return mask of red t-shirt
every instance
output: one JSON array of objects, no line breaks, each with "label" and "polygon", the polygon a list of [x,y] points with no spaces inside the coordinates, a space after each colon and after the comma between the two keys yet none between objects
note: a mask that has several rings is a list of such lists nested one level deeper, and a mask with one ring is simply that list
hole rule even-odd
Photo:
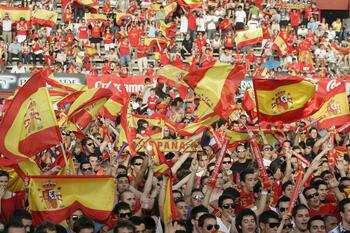
[{"label": "red t-shirt", "polygon": [[249,193],[245,193],[242,189],[240,192],[240,197],[237,204],[234,212],[238,214],[243,208],[250,208],[254,206],[254,194],[253,192]]},{"label": "red t-shirt", "polygon": [[107,44],[112,44],[113,43],[114,35],[113,33],[105,33],[104,38],[104,43]]},{"label": "red t-shirt", "polygon": [[202,67],[205,67],[212,63],[213,60],[214,62],[214,59],[211,55],[203,54],[200,60],[200,62],[202,65]]},{"label": "red t-shirt", "polygon": [[233,48],[234,44],[233,37],[232,35],[226,35],[225,38],[225,42],[224,46],[228,48]]},{"label": "red t-shirt", "polygon": [[335,214],[333,215],[338,216],[339,214],[337,210],[337,205],[335,204],[321,204],[320,209],[318,210],[314,210],[316,209],[309,208],[309,213],[310,217],[317,216],[315,215],[320,215],[322,216],[328,214]]},{"label": "red t-shirt", "polygon": [[112,72],[112,71],[108,64],[105,64],[102,68],[102,73],[105,74],[111,74]]},{"label": "red t-shirt", "polygon": [[158,98],[159,97],[155,95],[153,96],[149,96],[148,99],[147,103],[148,105],[148,109],[153,110],[157,109],[156,108],[156,102]]},{"label": "red t-shirt", "polygon": [[79,26],[78,30],[79,32],[79,39],[88,39],[88,26],[84,25],[86,26]]},{"label": "red t-shirt", "polygon": [[203,48],[206,44],[206,38],[204,37],[201,38],[199,37],[196,38],[196,43],[199,51],[202,51]]},{"label": "red t-shirt", "polygon": [[301,14],[298,10],[296,13],[292,12],[290,12],[290,18],[291,26],[293,26],[294,27],[299,25],[300,23],[300,16]]},{"label": "red t-shirt", "polygon": [[309,41],[305,41],[301,43],[298,45],[299,52],[306,51],[310,51],[311,47],[311,43],[310,45]]},{"label": "red t-shirt", "polygon": [[130,55],[129,43],[122,42],[121,41],[119,50],[120,56],[125,56]]},{"label": "red t-shirt", "polygon": [[129,31],[128,35],[130,43],[130,44],[132,47],[136,47],[137,46],[139,42],[139,38],[141,37],[141,30],[137,29],[133,29]]},{"label": "red t-shirt", "polygon": [[147,57],[148,46],[144,45],[138,45],[136,46],[137,54],[137,58]]},{"label": "red t-shirt", "polygon": [[17,35],[27,35],[27,29],[28,31],[27,25],[24,21],[20,21],[17,26]]},{"label": "red t-shirt", "polygon": [[191,30],[196,30],[197,26],[196,25],[196,16],[190,12],[188,14],[188,29]]},{"label": "red t-shirt", "polygon": [[69,45],[73,44],[74,40],[74,35],[71,33],[69,33],[67,34],[65,40],[66,38],[67,45]]},{"label": "red t-shirt", "polygon": [[101,29],[103,29],[99,26],[95,25],[96,26],[93,26],[91,34],[91,37],[96,38],[100,38],[101,36]]}]

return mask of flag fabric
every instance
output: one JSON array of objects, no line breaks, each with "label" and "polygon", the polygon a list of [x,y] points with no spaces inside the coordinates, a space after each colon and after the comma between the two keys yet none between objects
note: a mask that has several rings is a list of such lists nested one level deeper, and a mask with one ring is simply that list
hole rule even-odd
[{"label": "flag fabric", "polygon": [[253,79],[253,83],[254,87],[258,116],[260,122],[269,122],[273,123],[280,122],[287,123],[297,121],[313,114],[318,110],[322,102],[316,92],[316,85],[306,80],[293,78],[287,78],[282,80],[257,79]]},{"label": "flag fabric", "polygon": [[212,108],[214,112],[220,116],[225,119],[232,113],[233,109],[232,105],[233,105],[235,101],[234,97],[237,90],[241,82],[245,75],[245,69],[244,65],[232,65],[224,63],[216,62],[205,67],[189,73],[184,77],[184,81],[193,89],[196,94],[200,96],[202,100]]},{"label": "flag fabric", "polygon": [[100,114],[105,117],[106,117],[114,122],[121,111],[123,106],[130,104],[126,101],[128,101],[128,95],[124,85],[121,85],[121,91],[119,91],[113,86],[110,87],[110,91],[111,90],[113,94],[105,103],[100,111]]},{"label": "flag fabric", "polygon": [[202,1],[200,0],[179,0],[177,1],[179,5],[184,7],[187,8],[201,8],[202,6]]},{"label": "flag fabric", "polygon": [[43,25],[44,26],[51,27],[55,26],[57,22],[58,14],[57,12],[42,9],[38,9],[34,11],[32,17],[32,22],[35,24]]},{"label": "flag fabric", "polygon": [[159,69],[158,73],[159,77],[159,81],[163,82],[168,86],[176,89],[179,91],[180,95],[183,99],[187,97],[186,96],[190,87],[189,88],[188,84],[183,81],[183,77],[187,75],[188,71],[185,69],[176,66],[171,64],[163,66]]},{"label": "flag fabric", "polygon": [[76,209],[81,209],[84,215],[99,222],[105,222],[111,214],[113,207],[115,192],[115,182],[113,177],[101,176],[34,176],[30,179],[28,200],[29,202],[29,208],[32,214],[34,225],[38,225],[44,221],[49,221],[55,223],[59,223],[69,217]]},{"label": "flag fabric", "polygon": [[148,36],[144,38],[144,42],[147,47],[151,48],[157,45],[157,40],[159,44],[166,44],[168,46],[172,44],[172,41],[166,38],[160,37],[148,37]]},{"label": "flag fabric", "polygon": [[162,21],[160,21],[159,31],[161,32],[164,37],[169,38],[169,37],[173,37],[173,34],[176,34],[177,26],[178,25],[174,22],[166,23]]},{"label": "flag fabric", "polygon": [[350,115],[347,95],[345,82],[340,80],[332,79],[331,80],[325,79],[319,79],[321,80],[317,83],[319,92],[324,94],[323,98],[324,102],[318,111],[311,116],[310,118],[315,120],[320,119],[318,123],[318,128],[329,128],[332,126],[341,126],[345,124],[350,121]]},{"label": "flag fabric", "polygon": [[116,23],[119,25],[123,25],[123,20],[128,20],[133,21],[134,19],[134,15],[127,13],[117,12],[116,15]]},{"label": "flag fabric", "polygon": [[[172,16],[172,14],[176,11],[177,5],[177,3],[175,2],[171,2],[173,3],[170,3],[165,6],[164,5],[165,17],[166,19]],[[160,9],[160,6],[162,6],[162,4],[155,3],[150,6],[150,12],[155,15]]]},{"label": "flag fabric", "polygon": [[274,41],[273,46],[277,51],[279,55],[279,56],[283,56],[283,55],[287,54],[287,44],[283,38],[279,36],[277,36]]},{"label": "flag fabric", "polygon": [[26,21],[30,21],[31,17],[31,9],[26,7],[14,7],[0,6],[0,18],[3,18],[6,13],[7,13],[12,21],[19,21],[22,16],[25,20]]},{"label": "flag fabric", "polygon": [[78,3],[78,4],[92,8],[96,10],[99,8],[99,3],[95,0],[74,0],[74,2]]},{"label": "flag fabric", "polygon": [[252,88],[250,88],[246,90],[244,94],[243,99],[242,107],[246,112],[249,116],[251,120],[255,119],[257,116],[257,112],[255,100],[254,91]]},{"label": "flag fabric", "polygon": [[237,32],[236,35],[235,40],[237,48],[238,49],[240,49],[242,47],[249,45],[253,45],[262,41],[263,39],[263,33],[261,28],[256,28],[258,29],[251,29]]},{"label": "flag fabric", "polygon": [[104,14],[97,14],[89,13],[85,13],[85,18],[88,23],[97,22],[95,21],[106,22],[107,20],[107,16]]},{"label": "flag fabric", "polygon": [[59,144],[61,141],[61,136],[54,112],[49,97],[48,91],[46,86],[46,82],[51,72],[49,69],[42,69],[30,78],[23,87],[21,87],[15,96],[5,114],[0,125],[0,152],[10,159],[26,158],[37,155],[40,152],[49,147]]},{"label": "flag fabric", "polygon": [[72,104],[80,95],[84,93],[84,91],[77,91],[75,92],[74,92],[65,96],[56,103],[56,105],[59,109],[68,110]]}]

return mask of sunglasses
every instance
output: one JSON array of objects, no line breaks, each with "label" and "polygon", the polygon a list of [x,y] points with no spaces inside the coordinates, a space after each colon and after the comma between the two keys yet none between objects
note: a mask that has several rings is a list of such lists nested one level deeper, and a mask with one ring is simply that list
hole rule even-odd
[{"label": "sunglasses", "polygon": [[231,209],[229,208],[234,209],[235,208],[235,204],[233,203],[229,204],[225,204],[221,207],[224,209]]},{"label": "sunglasses", "polygon": [[284,212],[288,209],[283,207],[282,207],[280,208],[279,209],[280,212]]},{"label": "sunglasses", "polygon": [[311,199],[315,197],[318,197],[319,195],[320,194],[317,193],[307,196],[307,199]]},{"label": "sunglasses", "polygon": [[96,139],[100,141],[104,140],[100,137],[96,138]]},{"label": "sunglasses", "polygon": [[91,172],[92,168],[91,167],[89,168],[82,168],[82,171],[86,171],[90,170]]},{"label": "sunglasses", "polygon": [[129,213],[120,213],[119,216],[120,218],[131,217],[132,213],[131,215],[131,212],[127,212]]},{"label": "sunglasses", "polygon": [[195,200],[204,200],[204,196],[200,195],[196,195],[191,197]]},{"label": "sunglasses", "polygon": [[247,150],[240,150],[242,151],[237,151],[238,153],[242,153],[246,151]]},{"label": "sunglasses", "polygon": [[301,134],[307,134],[307,132],[301,132]]},{"label": "sunglasses", "polygon": [[281,223],[268,223],[269,227],[272,228],[278,227],[280,224]]},{"label": "sunglasses", "polygon": [[231,164],[231,161],[223,161],[223,164]]},{"label": "sunglasses", "polygon": [[76,215],[72,215],[72,219],[73,221],[77,221],[81,216]]},{"label": "sunglasses", "polygon": [[265,148],[262,150],[267,151],[272,151],[272,148]]},{"label": "sunglasses", "polygon": [[93,144],[94,143],[91,143],[87,144],[87,146],[92,146]]},{"label": "sunglasses", "polygon": [[136,163],[133,165],[137,166],[141,166],[143,164],[141,163]]},{"label": "sunglasses", "polygon": [[221,227],[217,224],[214,225],[210,224],[208,225],[207,226],[207,230],[210,231],[214,228],[216,230],[217,230]]},{"label": "sunglasses", "polygon": [[289,223],[291,224],[287,224],[283,226],[283,229],[289,228],[292,229],[293,228],[293,224]]}]

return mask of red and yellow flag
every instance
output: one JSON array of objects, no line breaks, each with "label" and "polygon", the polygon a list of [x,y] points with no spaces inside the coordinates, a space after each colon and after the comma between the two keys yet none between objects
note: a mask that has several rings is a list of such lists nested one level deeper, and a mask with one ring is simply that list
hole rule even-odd
[{"label": "red and yellow flag", "polygon": [[94,22],[98,21],[103,22],[107,21],[107,16],[104,14],[97,14],[89,13],[85,13],[85,18],[88,23]]},{"label": "red and yellow flag", "polygon": [[116,14],[116,21],[118,25],[122,25],[124,23],[121,21],[125,20],[129,20],[133,21],[134,19],[134,15],[128,13],[118,12]]},{"label": "red and yellow flag", "polygon": [[112,90],[113,95],[109,98],[100,111],[100,114],[105,117],[106,117],[111,120],[115,121],[117,116],[119,115],[121,111],[123,106],[128,104],[128,95],[124,85],[121,85],[121,91],[119,91],[113,86],[110,87],[111,92]]},{"label": "red and yellow flag", "polygon": [[[175,12],[177,7],[177,3],[175,2],[174,2],[167,4],[164,8],[165,13],[165,17],[166,19],[170,17]],[[150,8],[150,13],[151,11],[154,15],[155,14],[160,10],[160,6],[162,6],[162,4],[154,3],[156,4],[152,4]]]},{"label": "red and yellow flag", "polygon": [[172,44],[171,40],[170,40],[166,38],[160,37],[145,37],[144,41],[145,45],[150,47],[150,48],[157,45],[157,40],[159,44],[167,44],[165,45],[170,46]]},{"label": "red and yellow flag", "polygon": [[95,0],[74,0],[74,2],[78,3],[78,4],[92,8],[96,10],[99,8],[99,3]]},{"label": "red and yellow flag", "polygon": [[37,225],[45,221],[49,221],[55,223],[59,223],[69,217],[71,213],[78,209],[82,210],[84,215],[99,222],[105,222],[111,214],[113,207],[115,192],[115,183],[113,177],[99,176],[92,176],[88,177],[84,176],[71,176],[67,177],[59,176],[35,176],[30,178],[28,202],[33,218],[33,224]]},{"label": "red and yellow flag", "polygon": [[251,29],[237,32],[235,39],[237,49],[239,49],[242,47],[249,45],[253,45],[262,41],[263,39],[263,33],[261,28],[257,28],[259,29]]},{"label": "red and yellow flag", "polygon": [[49,69],[42,69],[31,77],[23,87],[19,89],[6,112],[0,125],[0,152],[8,158],[17,160],[37,155],[40,152],[49,147],[59,144],[61,141],[61,136],[54,112],[50,100],[48,91],[46,86],[46,82],[51,72]]},{"label": "red and yellow flag", "polygon": [[35,24],[43,25],[44,26],[51,27],[55,26],[57,22],[58,14],[57,12],[42,9],[38,9],[34,11],[32,17],[32,22]]},{"label": "red and yellow flag", "polygon": [[178,4],[184,7],[189,8],[201,8],[202,6],[202,1],[200,0],[178,0],[178,2],[177,0]]},{"label": "red and yellow flag", "polygon": [[19,21],[22,16],[25,20],[25,21],[29,21],[31,18],[31,9],[26,7],[19,7],[21,8],[16,7],[12,7],[0,6],[0,18],[3,18],[6,13],[8,14],[11,20],[15,21]]},{"label": "red and yellow flag", "polygon": [[301,79],[288,78],[281,80],[257,79],[253,79],[253,83],[254,87],[258,116],[260,122],[269,122],[273,123],[280,122],[287,123],[296,121],[308,117],[317,111],[322,103],[322,101],[316,93],[316,85],[308,81]]},{"label": "red and yellow flag", "polygon": [[219,115],[223,118],[227,118],[231,114],[233,110],[232,106],[235,101],[234,97],[238,87],[239,87],[241,82],[245,75],[245,67],[241,65],[232,65],[224,63],[216,62],[208,66],[189,73],[184,77],[184,81],[193,89],[196,94],[200,96],[202,100],[212,108],[215,113]]},{"label": "red and yellow flag", "polygon": [[340,80],[332,79],[331,80],[325,79],[319,79],[321,80],[317,83],[319,92],[324,94],[323,98],[324,102],[317,112],[310,117],[315,120],[320,119],[318,123],[318,128],[329,128],[332,126],[340,126],[345,124],[350,121],[350,115],[347,95],[345,82]]},{"label": "red and yellow flag", "polygon": [[279,56],[283,56],[283,55],[287,54],[287,44],[283,38],[279,36],[278,35],[274,41],[273,47],[276,49],[279,55]]}]

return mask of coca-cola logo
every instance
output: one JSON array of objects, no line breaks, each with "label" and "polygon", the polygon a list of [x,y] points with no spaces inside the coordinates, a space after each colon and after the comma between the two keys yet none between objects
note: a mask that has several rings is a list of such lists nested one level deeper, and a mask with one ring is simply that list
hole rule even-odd
[{"label": "coca-cola logo", "polygon": [[341,82],[337,82],[334,78],[333,80],[329,81],[327,85],[326,90],[328,92],[336,88],[341,85]]}]

